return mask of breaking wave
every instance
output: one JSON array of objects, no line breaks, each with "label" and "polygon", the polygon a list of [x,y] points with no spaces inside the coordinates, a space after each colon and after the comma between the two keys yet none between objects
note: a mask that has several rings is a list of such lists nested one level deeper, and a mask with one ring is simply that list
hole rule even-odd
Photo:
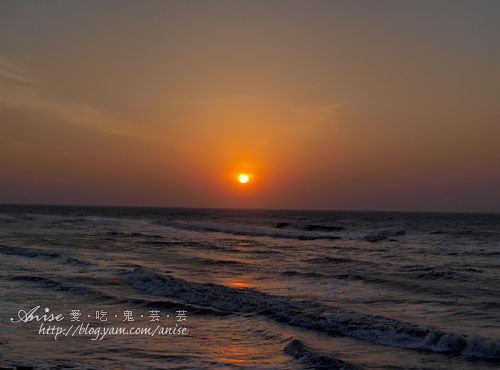
[{"label": "breaking wave", "polygon": [[155,300],[133,297],[126,298],[120,297],[97,290],[83,285],[62,282],[52,279],[39,276],[34,276],[22,275],[11,278],[12,281],[18,281],[36,285],[41,288],[73,293],[79,296],[84,295],[89,298],[92,298],[102,303],[104,301],[115,304],[120,304],[133,305],[147,308],[162,309],[182,309],[187,310],[191,313],[202,314],[209,314],[219,316],[226,316],[231,313],[212,308],[166,300]]},{"label": "breaking wave", "polygon": [[345,228],[341,226],[336,226],[316,224],[298,225],[291,224],[286,222],[279,222],[273,227],[281,229],[296,229],[308,231],[316,231],[329,232],[340,231],[345,230]]},{"label": "breaking wave", "polygon": [[187,223],[178,223],[161,223],[162,225],[179,229],[184,230],[204,232],[220,232],[228,234],[242,236],[265,237],[287,239],[308,240],[327,239],[332,240],[339,239],[341,238],[327,233],[284,230],[278,230],[269,228],[259,227],[235,226],[226,226],[222,224],[209,224]]},{"label": "breaking wave", "polygon": [[320,370],[326,370],[330,369],[335,370],[353,370],[357,368],[341,360],[326,356],[317,354],[308,348],[300,341],[296,339],[292,339],[284,348],[284,352],[294,358],[300,362],[308,365],[315,369]]},{"label": "breaking wave", "polygon": [[388,230],[384,230],[376,233],[365,236],[363,239],[369,242],[374,243],[387,240],[392,241],[397,240],[393,238],[404,236],[408,233],[407,232],[403,230],[395,231]]},{"label": "breaking wave", "polygon": [[423,350],[482,358],[500,359],[500,341],[477,336],[472,337],[467,335],[422,327],[387,318],[337,310],[331,313],[331,309],[311,302],[307,305],[296,306],[285,297],[271,295],[248,288],[237,289],[211,283],[206,284],[191,282],[168,275],[159,274],[144,268],[137,268],[126,277],[126,281],[135,288],[156,296],[173,297],[188,303],[230,312],[259,314],[293,326],[316,330],[332,334],[339,334],[384,345]]},{"label": "breaking wave", "polygon": [[64,256],[59,253],[55,252],[49,252],[45,250],[41,249],[29,248],[23,248],[1,245],[0,246],[0,253],[6,255],[12,255],[30,258],[50,259],[54,259],[65,264],[76,266],[89,266],[93,265],[92,263],[68,256]]}]

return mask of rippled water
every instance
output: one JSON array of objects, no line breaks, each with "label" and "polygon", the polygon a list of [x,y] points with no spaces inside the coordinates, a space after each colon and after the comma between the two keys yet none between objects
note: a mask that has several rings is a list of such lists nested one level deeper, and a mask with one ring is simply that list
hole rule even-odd
[{"label": "rippled water", "polygon": [[[354,212],[324,212],[88,207],[0,206],[0,316],[0,366],[22,365],[43,368],[221,368],[234,369],[439,368],[466,369],[499,368],[500,361],[500,215]],[[186,335],[165,336],[117,335],[94,341],[87,335],[60,337],[56,342],[48,335],[38,335],[40,322],[10,322],[19,312],[37,306],[66,315],[62,325],[72,326],[68,312],[78,309],[83,315],[81,320],[96,326],[133,325],[123,321],[124,311],[133,311],[135,319],[134,325],[152,326],[148,316],[151,310],[161,311],[163,326],[184,325],[189,330]],[[105,311],[110,320],[105,323],[94,318],[96,309]],[[178,321],[178,309],[187,311],[187,321]]]}]

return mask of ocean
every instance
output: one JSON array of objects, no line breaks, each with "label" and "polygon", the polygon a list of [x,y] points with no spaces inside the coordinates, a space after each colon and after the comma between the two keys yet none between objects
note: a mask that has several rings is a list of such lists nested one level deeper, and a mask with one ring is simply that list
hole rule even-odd
[{"label": "ocean", "polygon": [[490,369],[500,368],[500,214],[487,214],[254,210],[4,205],[0,207],[0,363],[1,367],[104,369]]}]

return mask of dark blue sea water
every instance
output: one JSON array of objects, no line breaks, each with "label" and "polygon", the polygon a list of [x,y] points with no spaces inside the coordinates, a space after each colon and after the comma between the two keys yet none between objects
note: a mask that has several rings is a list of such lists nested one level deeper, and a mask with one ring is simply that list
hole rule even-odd
[{"label": "dark blue sea water", "polygon": [[[0,205],[0,367],[31,366],[35,368],[198,369],[333,369],[337,368],[396,369],[491,369],[500,367],[500,215],[476,214],[284,211]],[[116,327],[186,327],[186,334],[159,335],[120,333],[100,338],[89,330],[71,333],[80,325],[95,330]],[[56,324],[69,332],[54,339],[54,334],[40,332],[40,325],[55,325],[44,321],[19,322],[19,311],[38,307],[37,315],[61,314],[65,318]],[[160,321],[152,321],[153,311],[158,311]],[[69,312],[80,312],[79,321],[75,319]],[[126,311],[133,315],[134,321],[127,321]]]}]

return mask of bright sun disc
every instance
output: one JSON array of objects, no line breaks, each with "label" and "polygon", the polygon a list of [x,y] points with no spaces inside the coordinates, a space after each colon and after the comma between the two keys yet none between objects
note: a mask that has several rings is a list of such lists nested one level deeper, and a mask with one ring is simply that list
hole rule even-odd
[{"label": "bright sun disc", "polygon": [[248,176],[244,174],[243,174],[241,175],[240,175],[238,179],[240,183],[244,183],[243,184],[248,182]]}]

